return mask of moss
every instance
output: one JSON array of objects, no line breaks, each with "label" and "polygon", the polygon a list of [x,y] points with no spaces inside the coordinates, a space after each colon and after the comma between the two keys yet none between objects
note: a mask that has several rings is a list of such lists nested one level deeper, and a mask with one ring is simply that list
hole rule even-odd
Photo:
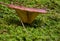
[{"label": "moss", "polygon": [[[30,25],[25,24],[26,29],[29,34],[28,34],[23,30],[24,28],[22,26],[21,23],[20,24],[19,17],[16,15],[14,10],[12,10],[8,8],[1,5],[0,6],[1,10],[0,10],[0,41],[60,41],[60,10],[59,10],[60,8],[59,8],[59,1],[57,0],[54,1],[55,3],[53,3],[52,2],[48,0],[48,1],[45,0],[46,1],[42,0],[40,1],[40,0],[34,0],[32,1],[32,0],[28,1],[28,0],[21,0],[19,1],[20,2],[22,3],[22,5],[26,6],[26,7],[44,8],[44,7],[49,9],[47,9],[49,12],[47,14],[40,14],[39,16],[36,17],[35,21],[33,21],[33,23]],[[7,3],[11,2],[9,0],[6,0],[6,1],[5,0],[0,0],[0,3],[1,1],[4,2],[5,1]],[[55,3],[58,4],[58,5],[55,5]],[[35,7],[38,4],[38,6],[37,7]],[[51,8],[54,8],[54,9],[51,9]],[[15,2],[15,1],[14,1]],[[41,5],[40,5],[41,4]],[[55,7],[56,6],[56,7]]]}]

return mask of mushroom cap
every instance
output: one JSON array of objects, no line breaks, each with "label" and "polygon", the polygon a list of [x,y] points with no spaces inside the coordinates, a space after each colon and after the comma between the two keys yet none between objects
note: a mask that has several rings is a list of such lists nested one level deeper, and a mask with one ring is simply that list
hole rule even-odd
[{"label": "mushroom cap", "polygon": [[2,2],[0,2],[0,4],[6,5],[8,7],[13,9],[17,9],[30,12],[35,12],[42,13],[46,13],[48,12],[44,9],[40,9],[34,8],[29,8],[22,6],[18,6],[11,4],[6,4]]},{"label": "mushroom cap", "polygon": [[8,7],[13,9],[17,9],[30,12],[35,12],[42,13],[46,13],[48,12],[44,9],[40,9],[34,8],[29,8],[22,6],[18,6],[11,4],[9,4]]}]

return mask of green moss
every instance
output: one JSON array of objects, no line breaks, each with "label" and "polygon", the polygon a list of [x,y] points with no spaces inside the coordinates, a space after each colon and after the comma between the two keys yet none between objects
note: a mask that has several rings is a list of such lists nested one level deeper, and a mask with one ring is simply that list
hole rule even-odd
[{"label": "green moss", "polygon": [[[20,24],[19,17],[16,15],[14,10],[12,10],[2,5],[0,5],[0,41],[60,41],[60,10],[59,10],[60,9],[59,7],[60,7],[60,5],[59,5],[59,0],[50,1],[50,0],[33,0],[33,1],[31,0],[29,1],[29,0],[19,0],[20,3],[23,3],[21,5],[26,6],[26,7],[34,7],[34,8],[47,8],[47,10],[49,10],[47,14],[40,14],[39,16],[36,17],[36,19],[33,21],[33,23],[30,25],[25,24],[26,29],[29,34],[27,34],[24,30],[24,28],[22,26],[21,23]],[[0,0],[0,3],[1,1],[6,3],[10,3],[10,1],[9,0]],[[15,0],[13,0],[15,2]],[[55,2],[55,3],[52,2]],[[57,3],[55,4],[55,3]],[[57,4],[57,5],[56,5]],[[37,6],[38,5],[38,6]]]}]

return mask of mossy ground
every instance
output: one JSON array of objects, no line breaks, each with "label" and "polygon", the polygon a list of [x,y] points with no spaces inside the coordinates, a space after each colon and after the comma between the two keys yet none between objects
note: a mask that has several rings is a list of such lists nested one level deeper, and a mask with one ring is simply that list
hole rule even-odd
[{"label": "mossy ground", "polygon": [[[27,7],[38,8],[44,8],[48,10],[48,13],[46,14],[41,14],[38,16],[36,18],[31,25],[29,25],[25,24],[25,27],[27,31],[29,34],[27,34],[24,30],[24,29],[21,24],[18,16],[17,15],[16,13],[15,15],[15,11],[4,6],[5,5],[0,5],[0,41],[60,41],[60,0],[53,0],[55,1],[51,0],[32,0],[34,1],[30,0],[31,1],[27,0],[20,0],[20,2],[19,0],[20,4]],[[1,0],[0,3],[1,1],[6,3],[10,3],[10,1],[8,0]],[[14,2],[15,2],[15,1],[14,0]],[[22,3],[23,4],[21,4],[21,3]]]}]

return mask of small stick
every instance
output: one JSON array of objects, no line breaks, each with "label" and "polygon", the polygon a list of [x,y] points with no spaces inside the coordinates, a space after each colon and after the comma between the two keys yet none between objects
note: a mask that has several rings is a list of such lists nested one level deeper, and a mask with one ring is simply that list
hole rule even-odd
[{"label": "small stick", "polygon": [[22,23],[22,19],[21,22],[24,29],[24,32],[25,30],[27,34],[28,33],[25,27],[23,21]]}]

